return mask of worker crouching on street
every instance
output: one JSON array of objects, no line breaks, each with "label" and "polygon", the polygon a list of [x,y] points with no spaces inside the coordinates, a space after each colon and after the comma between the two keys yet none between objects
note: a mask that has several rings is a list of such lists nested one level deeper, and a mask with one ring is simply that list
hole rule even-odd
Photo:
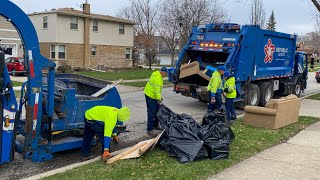
[{"label": "worker crouching on street", "polygon": [[225,109],[226,107],[227,118],[230,123],[234,123],[234,122],[236,119],[236,115],[234,105],[234,99],[236,98],[237,94],[236,90],[235,77],[232,76],[229,72],[225,72],[224,75],[225,82],[224,87],[224,95],[226,98]]},{"label": "worker crouching on street", "polygon": [[223,91],[222,80],[222,76],[223,76],[225,71],[226,71],[224,66],[219,66],[215,72],[213,73],[209,83],[207,89],[208,90],[210,99],[209,100],[208,111],[220,110],[222,105],[222,95]]},{"label": "worker crouching on street", "polygon": [[103,151],[102,159],[104,161],[111,157],[111,155],[109,151],[110,147],[111,138],[117,144],[119,140],[117,135],[114,130],[118,121],[123,122],[130,120],[130,110],[127,106],[120,109],[114,107],[106,106],[95,106],[85,112],[85,129],[83,141],[82,152],[82,160],[90,159],[89,158],[91,142],[95,134],[97,135],[102,144],[102,153]]},{"label": "worker crouching on street", "polygon": [[159,108],[159,105],[162,104],[162,95],[163,83],[163,79],[167,74],[167,67],[163,67],[158,71],[153,72],[150,78],[145,87],[144,91],[146,100],[147,110],[147,134],[152,137],[154,137],[158,135],[159,134],[159,130],[161,130],[159,123],[156,117],[156,114]]}]

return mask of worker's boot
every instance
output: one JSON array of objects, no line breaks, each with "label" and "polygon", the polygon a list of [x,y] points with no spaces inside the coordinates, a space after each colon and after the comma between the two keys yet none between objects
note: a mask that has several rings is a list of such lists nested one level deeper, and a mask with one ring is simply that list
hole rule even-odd
[{"label": "worker's boot", "polygon": [[162,131],[163,129],[159,124],[153,129],[157,130]]},{"label": "worker's boot", "polygon": [[158,136],[161,132],[162,131],[158,130],[154,129],[155,130],[149,131],[147,133],[149,137],[154,138]]},{"label": "worker's boot", "polygon": [[91,155],[87,157],[83,157],[83,155],[80,160],[82,161],[80,162],[82,162],[95,158],[95,156],[93,155]]}]

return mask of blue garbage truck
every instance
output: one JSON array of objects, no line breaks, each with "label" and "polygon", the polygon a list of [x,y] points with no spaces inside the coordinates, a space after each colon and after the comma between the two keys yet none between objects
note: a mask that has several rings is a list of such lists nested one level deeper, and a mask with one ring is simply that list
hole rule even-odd
[{"label": "blue garbage truck", "polygon": [[206,88],[212,74],[218,66],[224,66],[236,79],[237,97],[236,101],[242,108],[246,105],[265,106],[268,100],[276,96],[283,96],[293,94],[300,96],[302,91],[307,88],[308,70],[308,58],[306,53],[296,51],[296,35],[288,34],[262,29],[258,26],[252,25],[242,25],[231,23],[224,24],[211,24],[194,27],[187,44],[183,48],[176,63],[174,68],[169,72],[169,80],[175,84],[174,91],[185,96],[196,98],[202,101],[206,101],[210,98]]}]

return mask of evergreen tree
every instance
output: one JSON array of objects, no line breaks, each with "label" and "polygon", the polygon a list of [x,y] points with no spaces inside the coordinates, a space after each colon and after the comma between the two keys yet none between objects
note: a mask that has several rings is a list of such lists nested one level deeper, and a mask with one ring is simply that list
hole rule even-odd
[{"label": "evergreen tree", "polygon": [[268,21],[267,25],[267,29],[270,30],[275,31],[276,29],[276,22],[274,12],[273,10],[272,13]]}]

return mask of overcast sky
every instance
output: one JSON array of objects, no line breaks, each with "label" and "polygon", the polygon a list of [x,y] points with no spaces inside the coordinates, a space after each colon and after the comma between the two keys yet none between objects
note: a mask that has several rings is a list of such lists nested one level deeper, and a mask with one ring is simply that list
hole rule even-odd
[{"label": "overcast sky", "polygon": [[[272,11],[274,9],[277,23],[277,31],[289,33],[303,34],[308,32],[313,31],[314,27],[313,13],[315,13],[314,9],[312,5],[309,0],[263,0],[267,15],[266,15],[268,19]],[[49,10],[53,8],[71,7],[79,9],[79,5],[86,0],[11,0],[15,3],[26,12],[29,13],[43,11],[47,8]],[[234,3],[234,0],[222,0],[225,8],[230,17],[231,22],[245,24],[249,22],[250,4],[249,5],[250,0],[247,0],[247,3]],[[116,15],[117,11],[128,3],[128,0],[87,0],[91,5],[91,11],[94,13],[98,13],[110,15]]]}]

